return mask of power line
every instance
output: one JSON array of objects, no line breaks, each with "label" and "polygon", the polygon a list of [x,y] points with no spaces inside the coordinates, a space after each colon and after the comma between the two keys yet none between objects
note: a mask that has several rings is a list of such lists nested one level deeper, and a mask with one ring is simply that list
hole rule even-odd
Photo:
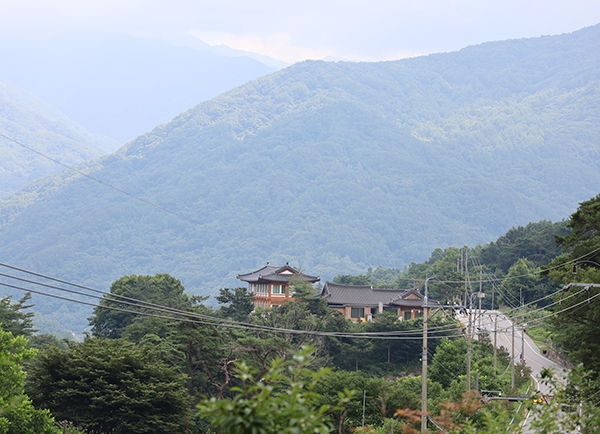
[{"label": "power line", "polygon": [[[182,219],[190,223],[201,226],[234,239],[248,243],[272,252],[286,256],[311,262],[331,268],[342,269],[351,272],[356,272],[343,266],[330,264],[303,256],[290,254],[274,248],[211,226],[177,212],[135,195],[92,176],[82,171],[61,162],[4,134],[0,133],[0,136],[50,161],[91,180],[113,190],[145,204]],[[597,252],[599,248],[581,257],[557,266],[543,270],[548,271],[565,265]],[[495,281],[501,281],[523,277],[541,273],[541,270],[520,276],[512,276],[501,279],[495,279]],[[399,280],[415,280],[415,278],[397,276]],[[476,257],[479,267],[483,267],[477,257],[471,256],[472,262]],[[463,283],[460,281],[441,281],[444,283]],[[484,282],[489,282],[489,279]]]},{"label": "power line", "polygon": [[[572,305],[569,306],[564,309],[554,312],[553,312],[546,316],[542,318],[534,319],[529,321],[530,323],[534,323],[543,321],[550,317],[557,315],[561,313],[566,312],[579,306],[581,307],[579,310],[584,307],[580,305],[582,305],[587,304],[599,297],[600,297],[600,293],[597,294],[576,304]],[[569,314],[575,313],[573,312],[569,312]]]},{"label": "power line", "polygon": [[[492,275],[496,278],[482,280],[483,283],[496,282],[500,283],[504,281],[509,280],[526,277],[537,275],[553,270],[563,267],[567,265],[583,259],[600,251],[600,246],[598,248],[586,253],[581,256],[577,258],[572,259],[561,264],[555,266],[537,270],[534,270],[529,273],[524,274],[515,276],[508,276],[500,278],[496,277],[492,272]],[[440,280],[439,282],[450,284],[463,284],[465,280],[461,281],[451,281],[453,280],[442,281]],[[406,279],[415,280],[418,278],[407,278]]]},{"label": "power line", "polygon": [[[0,133],[0,137],[2,137],[63,167],[91,180],[126,196],[167,213],[180,218],[190,223],[204,227],[221,234],[282,255],[315,263],[331,268],[340,268],[344,269],[344,267],[336,266],[312,259],[297,255],[293,255],[263,244],[258,243],[254,241],[214,227],[174,211],[143,198],[130,193],[122,189],[100,180],[72,166],[67,165],[61,162],[9,137],[4,134]],[[354,272],[354,270],[345,270]]]},{"label": "power line", "polygon": [[[38,282],[2,273],[0,275],[6,277],[59,290],[108,301],[118,303],[126,304],[148,309],[156,309],[156,310],[193,316],[206,319],[222,321],[240,324],[247,324],[190,312],[133,298],[96,289],[86,286],[66,281],[3,263],[0,263],[0,265],[17,271],[69,285],[105,295],[105,297],[100,297],[80,292]],[[355,333],[357,335],[400,334],[421,334],[419,330],[413,331],[381,332]],[[456,323],[445,326],[431,327],[430,331],[453,329]],[[126,301],[120,301],[113,298],[122,299]],[[138,306],[137,303],[143,304],[143,306]]]},{"label": "power line", "polygon": [[[131,300],[139,302],[138,300],[126,297],[129,301],[117,300],[76,291],[1,273],[2,276],[19,280],[25,282],[67,292],[112,302],[130,305],[135,307],[159,311],[183,316],[186,318],[151,314],[147,312],[134,311],[107,305],[96,304],[35,290],[0,282],[0,285],[20,290],[91,306],[98,308],[104,308],[123,312],[172,320],[204,324],[208,325],[250,329],[260,331],[267,331],[283,333],[296,333],[313,334],[323,336],[359,338],[390,339],[420,339],[420,331],[417,330],[357,333],[345,333],[316,331],[314,332],[273,327],[256,324],[248,324],[172,308],[165,306],[149,303],[141,305],[131,302]],[[456,337],[455,333],[449,335],[437,336],[435,334],[446,333],[455,329],[454,324],[431,329],[434,334],[433,338]],[[107,293],[91,288],[83,287],[112,296],[117,294]],[[19,269],[25,273],[27,270]],[[73,283],[62,281],[69,284]],[[32,272],[32,274],[41,275]]]}]

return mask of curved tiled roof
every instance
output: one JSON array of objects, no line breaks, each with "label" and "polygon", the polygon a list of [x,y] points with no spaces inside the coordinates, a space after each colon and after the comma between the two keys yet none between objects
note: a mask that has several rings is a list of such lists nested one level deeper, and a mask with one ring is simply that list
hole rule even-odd
[{"label": "curved tiled roof", "polygon": [[250,283],[265,282],[287,282],[292,278],[313,283],[321,279],[317,276],[311,276],[304,274],[287,264],[283,266],[272,266],[267,263],[267,265],[253,272],[245,274],[238,274],[237,279]]},{"label": "curved tiled roof", "polygon": [[[369,285],[346,285],[326,282],[320,296],[326,299],[328,304],[333,305],[337,305],[373,307],[377,307],[380,302],[385,306],[400,306],[421,307],[423,304],[423,297],[419,291],[415,288],[407,289],[382,289],[374,288]],[[439,303],[432,300],[428,300],[428,307],[440,307]]]}]

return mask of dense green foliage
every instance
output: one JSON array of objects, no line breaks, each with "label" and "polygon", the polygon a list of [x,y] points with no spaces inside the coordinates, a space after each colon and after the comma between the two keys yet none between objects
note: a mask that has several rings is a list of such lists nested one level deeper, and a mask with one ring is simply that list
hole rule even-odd
[{"label": "dense green foliage", "polygon": [[[372,266],[401,268],[412,261],[423,261],[436,247],[470,245],[492,241],[512,226],[545,219],[559,220],[575,209],[577,201],[593,196],[600,179],[598,149],[600,106],[600,25],[566,35],[484,44],[456,52],[390,62],[364,63],[306,61],[253,81],[199,105],[122,147],[118,152],[78,167],[97,179],[180,215],[171,214],[69,171],[31,184],[17,194],[0,200],[0,254],[17,265],[104,290],[121,275],[167,273],[177,276],[192,294],[218,295],[218,288],[237,286],[236,274],[251,271],[268,261],[281,264],[295,257],[296,265],[326,281],[338,274],[357,274]],[[85,313],[61,312],[64,301],[47,300],[34,301],[46,316],[59,312],[81,329]],[[507,272],[505,261],[494,265]]]},{"label": "dense green foliage", "polygon": [[153,433],[180,432],[185,428],[187,396],[184,385],[184,377],[160,361],[148,347],[139,347],[124,339],[109,340],[87,337],[82,343],[68,342],[68,350],[49,348],[41,352],[32,366],[28,367],[29,380],[27,390],[33,401],[39,407],[49,409],[58,419],[71,421],[91,434],[107,434],[120,432]]},{"label": "dense green foliage", "polygon": [[[562,313],[553,319],[553,339],[564,347],[573,361],[583,364],[586,369],[594,372],[596,377],[600,372],[600,304],[597,299],[600,293],[600,289],[596,287],[585,288],[574,286],[554,298],[560,303],[553,310]],[[600,283],[600,194],[582,203],[578,209],[566,223],[572,232],[564,236],[557,236],[557,241],[562,247],[563,253],[546,267],[548,274],[560,284],[577,283]]]},{"label": "dense green foliage", "polygon": [[[190,433],[206,432],[210,424],[215,432],[245,432],[254,429],[264,432],[304,427],[313,431],[348,433],[361,425],[364,392],[367,425],[382,432],[395,425],[399,429],[410,424],[411,418],[397,418],[397,408],[420,408],[421,377],[411,374],[420,371],[420,358],[422,319],[402,321],[387,311],[377,316],[377,322],[353,323],[324,305],[324,300],[314,296],[316,288],[304,282],[295,283],[297,299],[268,310],[259,309],[248,316],[251,324],[274,327],[288,331],[241,329],[218,326],[209,318],[221,315],[231,318],[231,311],[204,306],[201,300],[188,296],[177,279],[163,274],[154,276],[126,276],[116,281],[102,305],[113,305],[115,295],[136,296],[181,306],[183,321],[139,315],[151,311],[131,306],[138,314],[107,310],[106,306],[96,309],[89,323],[111,325],[94,329],[99,334],[110,332],[115,339],[88,336],[83,343],[68,342],[66,349],[51,345],[44,348],[28,370],[30,380],[28,391],[36,403],[90,433],[129,430],[137,432],[162,432],[175,429],[186,421]],[[430,317],[428,407],[434,417],[446,421],[447,407],[461,407],[466,387],[466,344],[452,314]],[[480,388],[511,392],[506,374],[509,359],[506,352],[499,351],[497,371],[493,369],[493,351],[488,340],[473,341],[472,374],[478,373]],[[454,411],[449,420],[457,426],[470,420],[467,427],[485,428],[487,418],[500,425],[509,421],[503,404],[494,404],[481,413],[473,413],[478,407]],[[416,334],[413,339],[371,339],[317,335],[311,333],[331,331],[388,334]],[[245,291],[223,288],[222,307],[232,307],[232,301],[248,300]],[[201,405],[202,413],[193,410],[203,394],[212,397]],[[520,369],[516,379],[517,387],[529,381]],[[445,335],[454,333],[455,339],[436,339],[437,328]],[[347,389],[354,391],[353,396],[343,398],[343,406],[339,407],[341,392],[345,397]],[[164,399],[156,401],[156,393],[178,408],[167,408]],[[314,374],[325,366],[335,369]],[[185,416],[186,403],[190,408],[189,416]],[[308,344],[314,351],[305,352]]]},{"label": "dense green foliage", "polygon": [[232,288],[234,289],[226,288],[220,289],[220,295],[215,298],[221,305],[220,312],[223,317],[231,319],[235,321],[247,321],[249,316],[254,309],[254,295],[248,292],[247,287]]},{"label": "dense green foliage", "polygon": [[54,425],[54,421],[48,411],[35,409],[30,400],[23,392],[25,373],[22,368],[22,363],[26,360],[32,359],[36,350],[26,349],[27,341],[24,336],[13,336],[11,332],[4,331],[0,323],[0,434],[58,434],[59,430]]},{"label": "dense green foliage", "polygon": [[[292,364],[293,356],[309,345],[315,350],[303,363],[308,367],[318,370],[325,365],[336,370],[323,376],[315,387],[317,407],[324,404],[335,407],[339,393],[348,388],[358,391],[356,396],[347,402],[343,408],[331,412],[331,420],[337,431],[344,434],[360,424],[362,405],[360,390],[368,390],[368,412],[367,423],[380,426],[393,416],[396,408],[420,406],[420,377],[406,375],[410,372],[420,370],[420,358],[422,319],[402,321],[387,311],[378,316],[377,321],[363,324],[350,321],[326,307],[324,300],[314,296],[315,288],[305,282],[294,282],[296,300],[267,310],[260,309],[249,315],[244,311],[242,315],[254,325],[309,332],[305,333],[280,332],[222,327],[206,324],[207,317],[198,323],[141,317],[135,333],[124,333],[128,338],[142,344],[150,344],[165,362],[186,374],[190,401],[194,404],[202,393],[215,398],[214,402],[226,401],[211,408],[216,419],[210,423],[217,424],[216,408],[231,409],[228,397],[243,401],[239,411],[228,411],[230,423],[250,404],[248,396],[265,391],[256,389],[252,393],[235,395],[252,370],[252,385],[265,380],[267,385],[273,364]],[[429,348],[432,356],[430,390],[430,407],[436,415],[441,412],[440,401],[460,401],[466,389],[466,346],[463,340],[440,340],[433,331],[429,337]],[[473,359],[472,374],[479,372],[481,386],[490,389],[508,390],[508,379],[498,376],[508,365],[507,355],[501,351],[498,357],[498,372],[493,372],[491,344],[484,340],[473,343]],[[172,294],[180,284],[167,276],[135,276],[135,279],[125,278],[117,281],[121,293],[130,295],[136,290],[138,281],[151,281],[157,277],[173,286],[161,288],[165,294]],[[311,332],[328,332],[393,334],[418,332],[414,339],[405,340],[350,337],[318,336]],[[223,288],[220,300],[224,308],[232,307],[232,300],[244,301],[247,297],[245,291]],[[188,309],[192,321],[194,313],[231,318],[231,311],[222,308],[215,310],[198,304]],[[429,319],[432,330],[452,325],[455,320],[441,314]],[[191,419],[196,430],[205,423],[192,412]],[[245,374],[236,373],[235,367],[241,365]],[[525,377],[517,376],[518,383],[526,381]],[[238,424],[238,430],[247,425]]]},{"label": "dense green foliage", "polygon": [[[200,404],[201,413],[209,417],[214,432],[228,434],[328,434],[332,428],[329,424],[328,413],[338,406],[317,405],[320,395],[314,391],[319,381],[327,371],[323,369],[317,372],[304,369],[311,354],[308,347],[288,361],[278,357],[271,363],[267,371],[258,376],[243,364],[239,365],[239,376],[242,380],[242,386],[235,391],[235,395],[232,399],[222,400],[211,399]],[[344,404],[349,396],[342,393],[337,399],[337,405]]]},{"label": "dense green foliage", "polygon": [[[412,262],[401,271],[380,267],[368,269],[364,275],[338,275],[333,280],[338,283],[357,284],[369,284],[375,287],[386,288],[409,288],[421,286],[428,275],[437,277],[429,282],[429,293],[430,297],[443,303],[455,303],[464,304],[465,287],[469,294],[479,287],[480,276],[482,281],[482,290],[487,294],[481,307],[490,308],[493,300],[495,309],[500,306],[515,307],[523,303],[533,302],[556,290],[556,284],[547,276],[543,275],[541,267],[551,261],[560,254],[560,246],[556,246],[555,237],[565,236],[569,231],[564,221],[554,223],[542,219],[542,221],[512,228],[494,242],[468,247],[437,248],[431,252],[429,259],[420,263]],[[540,305],[551,303],[550,298],[536,302]]]},{"label": "dense green foliage", "polygon": [[485,264],[488,269],[494,272],[498,270],[502,273],[507,273],[511,267],[521,259],[525,259],[535,267],[546,265],[559,255],[561,248],[556,242],[555,236],[565,236],[569,232],[565,221],[554,222],[543,220],[542,221],[512,228],[504,235],[500,237],[495,241],[485,245],[481,251],[481,262]]},{"label": "dense green foliage", "polygon": [[6,332],[11,332],[13,336],[22,336],[29,337],[37,330],[33,329],[33,322],[34,312],[24,310],[33,306],[25,304],[31,299],[31,293],[27,293],[17,302],[12,302],[12,296],[8,296],[0,299],[0,323]]},{"label": "dense green foliage", "polygon": [[[183,311],[190,308],[198,301],[198,297],[194,297],[184,293],[184,289],[180,281],[167,274],[158,274],[154,276],[142,276],[132,275],[123,277],[112,283],[110,293],[116,295],[104,297],[99,306],[94,309],[94,314],[89,321],[92,331],[95,336],[110,338],[119,338],[131,334],[135,334],[140,323],[145,323],[142,335],[149,332],[147,323],[152,322],[156,328],[153,333],[164,335],[164,331],[157,330],[165,324],[164,320],[151,318],[147,316],[139,316],[138,312],[149,312],[167,317],[173,314],[167,309]],[[165,310],[157,312],[151,309],[161,305]]]}]

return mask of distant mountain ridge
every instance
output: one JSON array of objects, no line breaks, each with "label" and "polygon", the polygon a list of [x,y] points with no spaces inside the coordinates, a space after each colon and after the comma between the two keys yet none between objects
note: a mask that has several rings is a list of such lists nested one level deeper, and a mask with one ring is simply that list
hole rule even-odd
[{"label": "distant mountain ridge", "polygon": [[[181,218],[70,172],[34,182],[18,193],[0,201],[0,255],[23,267],[103,289],[122,275],[166,272],[178,277],[192,293],[215,294],[220,286],[239,286],[234,276],[271,263],[289,263],[325,281],[338,274],[359,273],[372,266],[401,268],[412,261],[423,261],[435,247],[491,242],[511,227],[541,220],[559,220],[574,212],[579,202],[596,195],[600,179],[600,25],[571,34],[483,44],[456,52],[390,62],[364,63],[306,61],[249,82],[202,103],[123,146],[118,152],[77,167],[97,179],[186,218]],[[43,301],[45,312],[79,309],[54,300]],[[83,318],[81,311],[70,317]]]},{"label": "distant mountain ridge", "polygon": [[202,51],[209,51],[220,56],[235,57],[248,57],[258,61],[276,70],[284,68],[291,64],[268,56],[242,50],[234,49],[224,44],[212,45],[204,42],[200,39],[194,36],[186,34],[178,34],[176,35],[165,36],[165,40],[174,45],[187,47]]},{"label": "distant mountain ridge", "polygon": [[[68,118],[62,113],[30,93],[11,83],[0,82],[0,132],[38,151],[67,165],[72,165],[98,157],[117,145],[114,141],[98,134],[91,134],[82,127]],[[37,178],[62,171],[63,168],[43,157],[32,152],[5,138],[0,138],[0,154],[2,158],[0,162],[0,196],[11,193]]]}]

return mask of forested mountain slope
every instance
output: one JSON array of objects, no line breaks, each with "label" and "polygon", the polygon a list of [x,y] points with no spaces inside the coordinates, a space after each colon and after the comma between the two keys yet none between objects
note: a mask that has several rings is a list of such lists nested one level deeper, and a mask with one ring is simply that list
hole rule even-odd
[{"label": "forested mountain slope", "polygon": [[[179,214],[175,216],[72,172],[33,183],[0,203],[0,257],[17,265],[104,289],[121,275],[165,272],[179,278],[192,293],[215,294],[220,286],[240,285],[234,275],[270,263],[290,262],[325,280],[341,273],[355,273],[376,265],[399,268],[411,261],[423,261],[435,247],[490,242],[511,227],[543,219],[560,220],[575,210],[578,202],[596,195],[600,179],[598,148],[600,107],[600,25],[566,35],[489,43],[456,52],[390,62],[358,63],[307,61],[250,82],[203,103],[131,142],[113,154],[79,168],[101,181]],[[63,302],[47,302],[58,312]]]},{"label": "forested mountain slope", "polygon": [[[0,82],[0,133],[7,135],[25,145],[30,146],[50,157],[57,159],[68,165],[79,163],[108,153],[108,149],[116,147],[116,143],[107,137],[91,134],[82,127],[48,104],[26,91],[11,83]],[[0,138],[0,196],[14,192],[29,182],[43,176],[60,172],[62,167],[4,138]]]}]

